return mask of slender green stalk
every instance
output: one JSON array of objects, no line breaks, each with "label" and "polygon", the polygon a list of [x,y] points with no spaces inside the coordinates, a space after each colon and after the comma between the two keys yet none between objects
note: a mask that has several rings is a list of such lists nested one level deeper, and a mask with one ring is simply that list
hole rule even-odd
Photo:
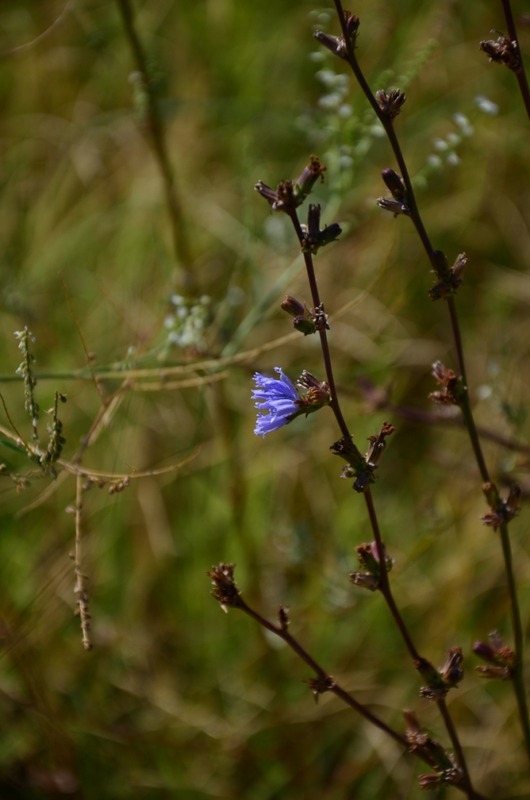
[{"label": "slender green stalk", "polygon": [[144,47],[136,29],[130,0],[116,0],[120,13],[126,37],[137,69],[141,76],[146,97],[147,131],[161,176],[163,184],[166,204],[171,226],[175,260],[180,270],[183,288],[190,292],[196,291],[196,279],[189,267],[191,263],[191,249],[187,234],[182,206],[177,189],[174,171],[169,154],[159,107]]}]

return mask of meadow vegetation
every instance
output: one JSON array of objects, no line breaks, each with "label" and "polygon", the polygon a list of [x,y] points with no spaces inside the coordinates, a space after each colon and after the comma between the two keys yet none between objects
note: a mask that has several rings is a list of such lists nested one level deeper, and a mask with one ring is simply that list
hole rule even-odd
[{"label": "meadow vegetation", "polygon": [[[286,215],[273,212],[253,189],[260,179],[272,186],[297,176],[314,152],[328,168],[310,198],[321,205],[323,224],[339,223],[343,234],[314,258],[320,292],[330,319],[329,341],[341,407],[360,451],[387,420],[395,427],[372,487],[385,544],[395,563],[389,577],[397,603],[422,654],[438,667],[451,647],[462,647],[464,678],[447,699],[476,789],[489,798],[529,797],[528,762],[510,681],[490,681],[478,675],[472,645],[495,630],[513,645],[505,571],[498,534],[480,520],[487,511],[480,477],[458,409],[433,405],[432,363],[457,367],[444,301],[431,301],[432,269],[409,220],[378,208],[377,199],[387,193],[380,171],[397,166],[381,129],[346,64],[313,39],[315,29],[340,34],[332,3],[320,8],[309,0],[98,2],[91,0],[23,0],[0,5],[0,123],[1,358],[0,691],[0,794],[8,798],[227,798],[327,800],[424,797],[416,779],[423,766],[328,692],[312,700],[309,668],[278,639],[235,609],[224,615],[212,597],[207,571],[220,562],[234,563],[243,599],[268,619],[289,606],[290,631],[342,686],[396,729],[404,729],[402,709],[413,709],[425,729],[449,746],[436,706],[418,697],[419,678],[381,596],[351,584],[359,544],[373,540],[362,498],[353,491],[330,447],[340,437],[330,408],[298,419],[263,438],[256,436],[251,376],[281,367],[293,380],[305,370],[325,379],[317,336],[301,336],[279,305],[287,293],[310,303],[300,248]],[[509,526],[523,629],[530,613],[530,558],[524,501],[530,490],[530,423],[528,412],[530,270],[529,123],[513,72],[489,61],[478,45],[505,27],[501,4],[361,0],[352,10],[361,19],[356,54],[372,89],[399,87],[408,97],[396,125],[429,236],[452,259],[464,251],[469,260],[457,298],[471,402],[489,469],[504,497],[515,482],[522,488],[522,511]],[[54,423],[61,450],[43,460]],[[530,31],[519,24],[522,55],[530,52]],[[455,788],[439,786],[434,797],[463,797]],[[30,396],[40,407],[36,439]],[[16,373],[28,351],[36,360]]]}]

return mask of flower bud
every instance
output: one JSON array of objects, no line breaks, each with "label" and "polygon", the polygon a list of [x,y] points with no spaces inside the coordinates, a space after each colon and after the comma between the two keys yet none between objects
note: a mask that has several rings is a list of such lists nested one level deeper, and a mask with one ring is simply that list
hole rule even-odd
[{"label": "flower bud", "polygon": [[339,225],[335,223],[329,226],[325,226],[323,230],[320,230],[320,219],[321,207],[317,204],[310,204],[308,212],[307,225],[302,226],[303,233],[302,242],[302,252],[317,254],[319,248],[331,242],[336,240],[342,231]]},{"label": "flower bud", "polygon": [[282,309],[294,317],[293,322],[293,327],[297,330],[305,335],[314,334],[318,328],[315,316],[311,312],[305,305],[291,296],[286,296],[280,305]]},{"label": "flower bud", "polygon": [[394,119],[400,112],[403,105],[406,100],[406,95],[400,89],[394,89],[387,93],[382,90],[378,90],[375,96],[380,109],[389,119]]},{"label": "flower bud", "polygon": [[432,374],[440,385],[443,386],[443,390],[430,393],[429,398],[436,403],[446,405],[459,405],[461,402],[466,390],[463,380],[451,369],[446,367],[441,361],[435,361],[432,366]]},{"label": "flower bud", "polygon": [[402,179],[392,168],[386,168],[382,170],[381,175],[387,187],[395,199],[404,203],[406,196],[406,189]]},{"label": "flower bud", "polygon": [[510,39],[506,36],[502,34],[495,40],[487,40],[481,41],[480,46],[483,51],[490,57],[490,61],[494,61],[503,65],[514,71],[518,71],[521,67],[521,59],[517,41]]},{"label": "flower bud", "polygon": [[289,314],[294,317],[301,316],[305,314],[307,307],[295,298],[289,295],[287,295],[279,306]]},{"label": "flower bud", "polygon": [[473,651],[478,657],[487,662],[487,665],[481,665],[475,668],[479,673],[485,677],[507,680],[513,677],[513,672],[515,665],[515,654],[513,650],[504,643],[504,641],[498,632],[494,631],[488,635],[488,643],[480,641],[474,643],[473,647]]},{"label": "flower bud", "polygon": [[360,18],[354,15],[349,12],[345,12],[346,30],[348,34],[354,45],[358,34],[358,30],[360,25]]},{"label": "flower bud", "polygon": [[320,179],[322,183],[324,179],[323,174],[327,167],[322,164],[316,155],[312,155],[308,164],[304,168],[301,174],[294,184],[293,192],[296,206],[300,206],[311,192],[316,182]]},{"label": "flower bud", "polygon": [[343,37],[338,37],[330,35],[322,31],[316,31],[314,34],[314,38],[335,55],[343,59],[347,57],[347,53]]}]

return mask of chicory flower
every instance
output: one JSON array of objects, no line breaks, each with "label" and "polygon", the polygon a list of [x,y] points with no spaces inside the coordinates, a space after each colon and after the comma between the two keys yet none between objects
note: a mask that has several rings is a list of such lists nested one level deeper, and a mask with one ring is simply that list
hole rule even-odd
[{"label": "chicory flower", "polygon": [[265,413],[259,413],[254,431],[255,435],[264,435],[279,428],[291,421],[294,416],[300,413],[301,407],[300,397],[294,385],[289,378],[285,375],[280,367],[275,367],[275,371],[279,374],[279,378],[270,378],[256,372],[253,377],[256,387],[252,393],[252,397],[255,401],[255,407]]}]

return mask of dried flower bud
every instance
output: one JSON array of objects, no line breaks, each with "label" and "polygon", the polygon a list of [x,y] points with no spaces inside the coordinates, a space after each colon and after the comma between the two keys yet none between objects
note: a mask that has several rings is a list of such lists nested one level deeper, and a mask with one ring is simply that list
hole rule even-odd
[{"label": "dried flower bud", "polygon": [[320,677],[308,679],[306,683],[311,689],[313,693],[315,702],[318,702],[319,695],[334,688],[335,684],[334,679],[330,676],[318,676]]},{"label": "dried flower bud", "polygon": [[278,617],[280,626],[283,631],[287,630],[290,621],[288,614],[288,608],[281,606],[278,612]]},{"label": "dried flower bud", "polygon": [[273,210],[278,211],[284,211],[288,213],[294,210],[298,204],[295,200],[293,185],[291,181],[282,181],[275,190],[270,187],[261,181],[254,185],[255,190],[269,202]]},{"label": "dried flower bud", "polygon": [[462,679],[464,675],[461,665],[463,661],[462,649],[459,647],[454,647],[449,650],[447,658],[444,664],[440,670],[440,673],[447,687],[452,688],[456,686]]},{"label": "dried flower bud", "polygon": [[382,170],[381,175],[387,187],[395,199],[399,201],[404,202],[406,198],[406,188],[402,179],[394,169],[386,168]]},{"label": "dried flower bud", "polygon": [[498,632],[494,631],[488,635],[488,643],[479,641],[474,643],[473,650],[478,657],[487,662],[487,665],[481,665],[475,668],[479,673],[485,677],[507,680],[512,678],[515,665],[515,652],[503,642],[504,641]]},{"label": "dried flower bud", "polygon": [[277,191],[273,189],[266,184],[262,181],[258,181],[255,185],[255,190],[263,197],[267,200],[272,207],[276,210],[276,205],[278,198]]},{"label": "dried flower bud", "polygon": [[464,253],[460,253],[457,257],[451,269],[453,274],[456,278],[460,278],[464,270],[467,265],[468,261],[467,255]]},{"label": "dried flower bud", "polygon": [[463,677],[463,670],[460,668],[463,661],[462,651],[460,647],[450,648],[446,661],[443,666],[438,671],[427,660],[422,659],[417,662],[416,667],[428,684],[420,689],[420,696],[436,701],[444,698],[450,689],[456,687]]},{"label": "dried flower bud", "polygon": [[383,546],[383,554],[375,541],[369,544],[365,543],[356,547],[358,559],[361,570],[350,573],[350,580],[356,585],[374,591],[380,587],[380,578],[383,567],[382,562],[384,563],[384,568],[387,573],[391,571],[394,561],[384,551],[384,544]]},{"label": "dried flower bud", "polygon": [[418,784],[422,790],[428,790],[440,785],[443,781],[443,773],[423,773],[418,776]]},{"label": "dried flower bud", "polygon": [[327,167],[320,162],[319,158],[315,155],[311,155],[309,163],[304,168],[300,176],[294,183],[294,197],[297,206],[301,205],[311,192],[315,184],[320,179],[321,183],[325,180],[323,174]]},{"label": "dried flower bud", "polygon": [[409,206],[404,202],[399,201],[392,199],[382,197],[377,199],[377,203],[379,207],[392,213],[396,217],[402,214],[410,217],[411,212]]},{"label": "dried flower bud", "polygon": [[490,60],[503,65],[516,72],[521,68],[521,60],[520,53],[517,41],[512,40],[500,33],[496,40],[487,40],[481,41],[480,46],[483,51],[490,57]]},{"label": "dried flower bud", "polygon": [[404,709],[403,713],[406,724],[405,735],[409,746],[410,752],[420,755],[433,767],[438,768],[442,771],[452,765],[449,757],[445,750],[440,743],[430,737],[428,733],[421,728],[413,712]]},{"label": "dried flower bud", "polygon": [[394,89],[387,93],[382,90],[378,90],[375,96],[382,113],[390,119],[394,119],[400,112],[403,105],[406,100],[406,95],[400,89]]},{"label": "dried flower bud", "polygon": [[235,564],[225,564],[221,562],[218,566],[214,566],[207,574],[212,580],[213,589],[212,594],[219,602],[223,611],[227,612],[228,607],[238,607],[240,604],[240,592],[235,583],[233,576]]},{"label": "dried flower bud", "polygon": [[364,457],[351,440],[344,437],[329,448],[335,454],[341,456],[348,462],[348,467],[343,469],[342,477],[347,478],[355,477],[356,479],[353,485],[354,490],[360,493],[364,492],[369,485],[375,481],[375,472],[379,460],[385,447],[385,438],[394,431],[394,427],[386,421],[377,435],[368,437],[371,445]]},{"label": "dried flower bud", "polygon": [[384,422],[381,429],[377,435],[370,435],[368,438],[371,444],[365,456],[367,464],[372,468],[376,468],[386,446],[386,437],[390,436],[394,431],[395,429],[390,423]]},{"label": "dried flower bud", "polygon": [[314,34],[314,38],[335,55],[343,59],[347,58],[347,52],[344,40],[342,36],[338,37],[330,35],[322,31],[316,31]]},{"label": "dried flower bud", "polygon": [[504,667],[486,664],[484,665],[479,665],[475,667],[475,671],[485,678],[505,681],[513,678],[513,672],[508,667]]},{"label": "dried flower bud", "polygon": [[354,45],[357,37],[360,24],[360,18],[347,11],[345,11],[346,32],[352,41]]},{"label": "dried flower bud", "polygon": [[302,227],[303,235],[301,243],[303,252],[317,253],[319,248],[336,240],[342,231],[339,225],[335,223],[329,226],[325,226],[323,230],[320,230],[320,219],[321,207],[317,204],[310,204],[308,212],[307,225]]},{"label": "dried flower bud", "polygon": [[[335,55],[344,59],[348,59],[348,51],[345,40],[343,36],[332,36],[322,31],[315,31],[314,36],[318,41]],[[346,27],[346,35],[353,48],[355,48],[360,24],[359,18],[347,11],[344,12]]]},{"label": "dried flower bud", "polygon": [[301,316],[305,314],[307,307],[295,298],[289,295],[287,295],[279,306],[289,314],[294,317]]},{"label": "dried flower bud", "polygon": [[316,315],[312,313],[308,307],[291,296],[286,296],[281,304],[281,308],[293,317],[293,327],[305,335],[314,334],[318,329]]},{"label": "dried flower bud", "polygon": [[450,295],[454,294],[463,281],[461,277],[468,261],[466,254],[462,253],[458,255],[453,265],[449,268],[445,255],[439,251],[435,251],[436,261],[435,272],[439,282],[432,287],[429,292],[431,299],[436,300],[448,297]]},{"label": "dried flower bud", "polygon": [[380,585],[380,578],[368,572],[355,571],[350,574],[350,579],[352,583],[359,587],[372,591],[376,591]]},{"label": "dried flower bud", "polygon": [[453,370],[446,367],[441,361],[433,362],[432,369],[432,373],[438,383],[444,387],[442,391],[430,393],[429,398],[435,403],[447,405],[459,405],[465,393],[465,387],[461,378]]},{"label": "dried flower bud", "polygon": [[520,509],[521,488],[516,484],[512,484],[507,500],[501,498],[494,483],[485,483],[483,486],[483,491],[490,506],[490,511],[482,517],[483,523],[496,529],[503,524],[508,524],[518,513]]}]

